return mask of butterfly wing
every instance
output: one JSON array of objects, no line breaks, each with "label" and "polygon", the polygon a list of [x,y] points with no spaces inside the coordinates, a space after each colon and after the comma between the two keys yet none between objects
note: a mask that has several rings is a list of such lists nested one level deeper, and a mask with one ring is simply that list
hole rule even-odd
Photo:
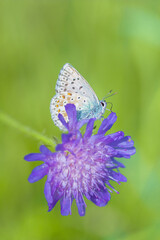
[{"label": "butterfly wing", "polygon": [[50,106],[51,115],[54,122],[61,130],[66,130],[59,120],[58,118],[58,114],[61,113],[67,122],[68,119],[65,111],[65,107],[64,106],[69,103],[71,103],[75,104],[77,111],[79,111],[83,112],[85,117],[85,113],[87,114],[90,110],[99,105],[99,101],[95,93],[88,83],[87,82],[74,67],[73,67],[68,63],[64,65],[59,74],[56,86],[56,95],[52,98]]}]

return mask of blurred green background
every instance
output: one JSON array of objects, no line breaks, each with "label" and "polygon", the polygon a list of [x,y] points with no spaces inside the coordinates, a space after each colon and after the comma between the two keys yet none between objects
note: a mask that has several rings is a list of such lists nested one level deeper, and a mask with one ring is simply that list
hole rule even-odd
[{"label": "blurred green background", "polygon": [[120,194],[113,193],[111,201],[106,207],[100,208],[87,201],[86,217],[79,217],[75,203],[72,207],[72,215],[67,217],[61,216],[59,203],[51,213],[47,213],[47,204],[43,192],[45,179],[30,185],[27,179],[31,171],[38,163],[28,163],[23,160],[24,155],[33,152],[37,152],[41,142],[24,134],[1,121],[0,126],[0,152],[1,156],[0,181],[0,239],[27,240],[73,239],[78,240],[107,240],[160,239],[160,224],[159,220],[160,212],[160,153],[159,148],[160,126],[160,2],[155,0],[142,1],[94,0],[41,0],[37,1],[29,0],[18,1],[0,0],[0,110],[22,123],[52,138],[53,136],[60,137],[60,131],[52,122],[49,109],[50,101],[55,92],[55,86],[58,74],[63,65],[67,62],[71,63],[87,80],[96,92],[97,96],[102,99],[107,92],[112,89],[119,93],[109,100],[114,104],[113,110],[118,114],[118,120],[112,131],[122,130],[133,138],[137,151],[136,155],[130,159],[122,161],[127,167],[121,171],[128,179],[128,183],[114,185]]}]

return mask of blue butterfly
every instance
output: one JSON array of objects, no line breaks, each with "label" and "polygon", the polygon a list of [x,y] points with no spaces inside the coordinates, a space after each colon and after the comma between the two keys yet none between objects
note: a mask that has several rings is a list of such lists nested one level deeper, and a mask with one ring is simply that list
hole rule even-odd
[{"label": "blue butterfly", "polygon": [[59,74],[55,89],[56,91],[56,95],[52,98],[50,106],[51,115],[54,122],[56,126],[58,126],[61,130],[65,131],[66,129],[61,123],[58,118],[58,114],[61,113],[67,122],[68,119],[65,111],[65,107],[64,106],[69,103],[73,103],[76,107],[77,111],[77,120],[93,118],[100,119],[104,113],[106,109],[107,104],[105,100],[99,101],[95,93],[91,87],[88,83],[80,74],[75,68],[68,63],[66,63],[61,70]]}]

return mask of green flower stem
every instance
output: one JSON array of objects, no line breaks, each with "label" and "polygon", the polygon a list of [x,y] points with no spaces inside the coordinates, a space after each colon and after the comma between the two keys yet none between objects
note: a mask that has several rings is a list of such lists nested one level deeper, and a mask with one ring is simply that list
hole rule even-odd
[{"label": "green flower stem", "polygon": [[55,142],[53,142],[53,140],[38,132],[34,130],[29,127],[22,124],[8,115],[0,111],[0,121],[11,127],[12,127],[22,132],[27,135],[32,137],[38,140],[43,142],[43,143],[48,145],[55,146]]}]

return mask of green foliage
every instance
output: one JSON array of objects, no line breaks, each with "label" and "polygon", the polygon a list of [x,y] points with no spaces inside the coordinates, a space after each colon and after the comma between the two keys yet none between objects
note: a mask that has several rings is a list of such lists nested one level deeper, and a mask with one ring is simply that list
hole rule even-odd
[{"label": "green foliage", "polygon": [[[1,210],[0,239],[47,240],[54,239],[59,240],[64,239],[89,240],[107,240],[158,239],[159,231],[159,204],[160,198],[159,187],[160,179],[159,175],[160,167],[159,161],[160,113],[160,8],[159,1],[146,1],[80,0],[41,0],[37,1],[27,0],[20,1],[0,0],[0,7],[0,107],[0,148],[1,158],[0,181],[0,204]],[[54,136],[60,138],[60,132],[54,125],[51,119],[49,109],[50,100],[55,93],[54,89],[59,71],[66,62],[71,63],[87,80],[93,88],[100,100],[111,89],[119,93],[111,99],[114,110],[118,116],[118,120],[112,130],[123,130],[127,135],[131,135],[135,143],[138,152],[130,160],[122,160],[126,166],[122,171],[129,181],[116,187],[120,194],[113,193],[110,203],[104,208],[99,208],[87,201],[87,212],[84,218],[79,217],[74,203],[72,207],[72,216],[64,217],[60,216],[60,208],[58,204],[52,212],[48,213],[43,191],[45,179],[33,185],[28,183],[27,178],[36,163],[29,164],[23,160],[24,155],[33,152],[38,152],[38,147],[42,142],[49,143]],[[29,126],[30,134],[24,126]]]}]

